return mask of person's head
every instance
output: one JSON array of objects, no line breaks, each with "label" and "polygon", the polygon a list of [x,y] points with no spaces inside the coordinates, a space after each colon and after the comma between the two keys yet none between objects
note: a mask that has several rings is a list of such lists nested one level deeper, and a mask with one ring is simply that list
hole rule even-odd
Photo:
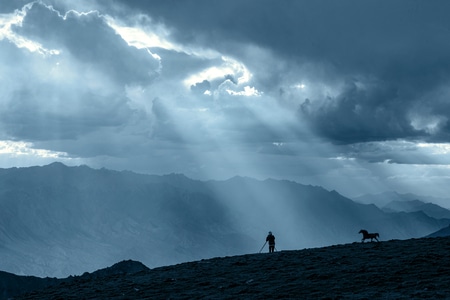
[{"label": "person's head", "polygon": [[272,232],[270,230],[268,234],[271,235],[272,235]]}]

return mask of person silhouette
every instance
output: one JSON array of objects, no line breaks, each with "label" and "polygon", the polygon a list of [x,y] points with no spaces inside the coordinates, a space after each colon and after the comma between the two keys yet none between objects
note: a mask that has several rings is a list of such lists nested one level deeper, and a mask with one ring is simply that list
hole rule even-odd
[{"label": "person silhouette", "polygon": [[266,238],[266,242],[270,243],[269,244],[269,253],[273,253],[275,248],[275,236],[271,233],[273,232],[269,231],[268,236]]}]

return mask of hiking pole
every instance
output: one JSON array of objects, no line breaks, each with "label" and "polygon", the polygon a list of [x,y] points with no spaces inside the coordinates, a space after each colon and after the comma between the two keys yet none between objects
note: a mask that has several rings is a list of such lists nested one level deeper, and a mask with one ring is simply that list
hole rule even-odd
[{"label": "hiking pole", "polygon": [[261,252],[265,246],[267,242],[268,241],[266,241],[260,250],[259,253],[261,253]]}]

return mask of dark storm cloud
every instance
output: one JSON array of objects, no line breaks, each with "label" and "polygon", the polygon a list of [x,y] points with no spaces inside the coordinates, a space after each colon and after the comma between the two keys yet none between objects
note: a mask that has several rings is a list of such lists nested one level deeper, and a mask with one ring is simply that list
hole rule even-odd
[{"label": "dark storm cloud", "polygon": [[[244,59],[245,45],[251,44],[271,50],[280,62],[291,62],[291,66],[307,64],[313,65],[308,75],[320,81],[325,76],[336,77],[348,82],[347,86],[336,95],[320,99],[309,99],[321,103],[309,108],[314,110],[304,116],[318,133],[338,143],[350,143],[362,141],[419,138],[448,141],[449,123],[446,119],[450,112],[450,107],[443,99],[448,99],[449,94],[440,95],[435,98],[423,98],[450,82],[450,20],[448,16],[450,5],[449,1],[400,1],[390,2],[368,1],[259,1],[184,1],[180,2],[164,1],[132,1],[122,2],[143,11],[174,29],[173,35],[178,40],[188,44],[208,44]],[[266,88],[274,88],[281,84],[280,74],[271,74],[263,82]],[[426,118],[418,121],[423,101],[427,101],[428,110]],[[368,88],[355,87],[352,82],[374,85]],[[441,122],[432,130],[428,130],[437,117]],[[280,68],[280,72],[291,72],[290,68]],[[316,75],[319,69],[329,75]],[[256,80],[262,75],[255,74]]]},{"label": "dark storm cloud", "polygon": [[[328,61],[347,70],[360,69],[374,70],[394,67],[408,61],[422,62],[417,60],[417,54],[428,52],[447,56],[447,51],[434,46],[449,44],[443,38],[449,32],[447,15],[450,5],[447,1],[435,1],[431,4],[423,1],[402,1],[390,2],[368,1],[285,1],[281,3],[269,0],[255,1],[221,1],[213,2],[204,0],[196,1],[154,1],[146,2],[132,0],[122,2],[144,11],[156,19],[161,20],[176,29],[177,38],[186,42],[192,42],[205,38],[212,44],[217,44],[224,48],[231,41],[248,42],[261,45],[297,59],[312,59]],[[434,60],[439,58],[422,57],[421,60]]]},{"label": "dark storm cloud", "polygon": [[[67,139],[76,139],[83,135],[107,128],[111,128],[110,132],[103,132],[103,137],[118,135],[121,127],[136,120],[136,110],[130,107],[125,88],[128,85],[148,84],[154,79],[160,66],[158,60],[147,51],[128,46],[125,41],[108,26],[98,12],[90,12],[83,14],[73,11],[66,14],[58,11],[42,3],[35,3],[22,11],[23,21],[11,26],[11,32],[3,31],[10,40],[0,40],[1,53],[0,60],[3,68],[0,72],[2,95],[0,117],[0,126],[2,138],[7,139],[33,141]],[[64,151],[71,152],[77,149],[68,147]],[[9,16],[20,16],[19,11]]]},{"label": "dark storm cloud", "polygon": [[[48,97],[55,96],[32,89],[28,90],[25,89],[12,95],[10,104],[5,111],[0,112],[1,123],[3,123],[3,130],[10,136],[27,140],[75,139],[81,135],[88,133],[100,127],[116,127],[121,125],[133,113],[120,101],[114,101],[111,99],[99,99],[99,95],[85,94],[79,95],[89,100],[88,103],[80,104],[86,107],[79,108],[84,112],[81,114],[75,114],[58,111],[43,109],[38,102],[41,98],[45,101]],[[60,109],[70,111],[70,96],[63,93],[57,93]],[[106,108],[102,102],[105,102],[111,105]]]},{"label": "dark storm cloud", "polygon": [[364,88],[358,88],[354,82],[349,82],[338,96],[334,98],[329,98],[318,108],[313,108],[311,103],[307,98],[301,106],[300,111],[301,117],[306,117],[314,126],[318,133],[329,138],[338,143],[351,143],[371,141],[380,141],[401,138],[422,138],[427,135],[425,131],[414,129],[407,117],[406,99],[402,99],[398,92],[397,87],[387,84],[379,83],[372,87]]},{"label": "dark storm cloud", "polygon": [[10,13],[10,12],[15,10],[16,9],[20,9],[26,4],[30,2],[26,0],[17,0],[15,1],[2,1],[1,5],[0,6],[0,14],[3,13]]},{"label": "dark storm cloud", "polygon": [[450,105],[448,101],[450,94],[447,90],[442,94],[438,94],[434,90],[442,90],[441,84],[417,90],[413,87],[396,82],[377,81],[376,85],[365,87],[358,86],[358,82],[348,82],[340,94],[334,97],[328,97],[317,106],[307,98],[301,105],[299,109],[301,118],[304,118],[310,122],[316,132],[331,139],[337,143],[347,143],[401,139],[420,140],[432,142],[449,142],[449,121]]},{"label": "dark storm cloud", "polygon": [[[57,156],[94,166],[162,173],[179,172],[199,178],[224,178],[236,175],[286,178],[354,193],[365,191],[376,180],[376,187],[414,184],[424,179],[415,170],[438,168],[449,161],[450,146],[437,143],[449,141],[450,51],[449,1],[332,1],[274,0],[222,1],[196,0],[179,1],[161,0],[148,1],[128,0],[44,0],[22,7],[24,1],[2,0],[0,16],[0,155],[0,163],[47,161]],[[15,153],[25,153],[22,159]]]},{"label": "dark storm cloud", "polygon": [[159,67],[159,62],[152,57],[146,50],[129,47],[125,41],[101,18],[97,12],[80,15],[75,12],[69,12],[63,16],[58,12],[43,5],[34,5],[32,9],[28,12],[21,26],[14,29],[18,33],[33,40],[44,44],[48,47],[59,49],[69,52],[76,60],[88,67],[94,67],[115,79],[119,84],[142,83],[148,83]]}]

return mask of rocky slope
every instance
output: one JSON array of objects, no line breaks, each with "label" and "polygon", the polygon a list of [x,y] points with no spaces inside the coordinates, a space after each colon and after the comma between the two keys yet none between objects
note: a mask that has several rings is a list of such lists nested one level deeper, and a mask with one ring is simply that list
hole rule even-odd
[{"label": "rocky slope", "polygon": [[[271,254],[266,253],[208,259],[153,269],[137,268],[135,262],[122,263],[122,272],[101,272],[85,275],[46,289],[25,294],[14,299],[178,299],[182,298],[211,299],[262,299],[267,298],[336,299],[340,298],[353,299],[385,299],[450,298],[450,237],[403,240],[394,240],[377,243],[356,243],[295,251],[282,251]],[[127,272],[125,268],[128,264],[133,271]]]}]

